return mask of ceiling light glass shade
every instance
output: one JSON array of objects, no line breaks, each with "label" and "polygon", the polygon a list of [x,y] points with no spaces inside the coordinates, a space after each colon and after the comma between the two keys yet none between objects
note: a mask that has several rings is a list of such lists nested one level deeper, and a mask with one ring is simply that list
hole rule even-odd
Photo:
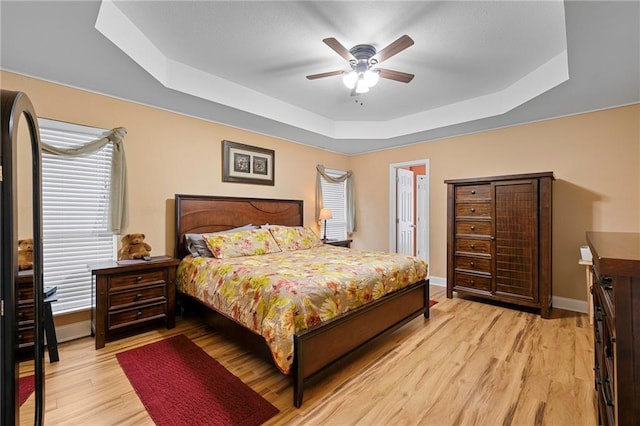
[{"label": "ceiling light glass shade", "polygon": [[356,85],[355,92],[358,94],[366,93],[369,91],[369,87],[364,79],[365,78],[359,78]]},{"label": "ceiling light glass shade", "polygon": [[379,79],[379,71],[375,70],[368,70],[364,72],[364,80],[368,87],[370,88],[376,85]]},{"label": "ceiling light glass shade", "polygon": [[343,73],[343,82],[346,87],[350,89],[351,89],[355,88],[358,81],[358,75],[355,71],[351,70],[353,71]]}]

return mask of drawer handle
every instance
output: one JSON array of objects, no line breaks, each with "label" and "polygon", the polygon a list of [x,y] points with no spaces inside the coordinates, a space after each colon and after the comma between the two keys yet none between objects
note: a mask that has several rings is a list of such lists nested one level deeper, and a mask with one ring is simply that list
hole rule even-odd
[{"label": "drawer handle", "polygon": [[472,225],[470,228],[472,231],[476,229],[476,227]]},{"label": "drawer handle", "polygon": [[471,190],[471,194],[474,195],[476,194],[476,190]]},{"label": "drawer handle", "polygon": [[19,318],[24,318],[25,316],[26,315],[22,312],[21,311],[18,315]]},{"label": "drawer handle", "polygon": [[475,285],[475,281],[473,278],[471,281],[470,279],[470,284],[473,285]]},{"label": "drawer handle", "polygon": [[19,298],[23,298],[25,295],[25,293],[21,291],[18,293],[19,297]]},{"label": "drawer handle", "polygon": [[142,294],[141,293],[137,293],[135,298],[137,299],[135,300],[140,300],[142,298]]},{"label": "drawer handle", "polygon": [[139,318],[142,316],[142,311],[138,311],[136,315],[138,319]]},{"label": "drawer handle", "polygon": [[135,279],[136,282],[138,282],[142,280],[142,276],[137,276]]},{"label": "drawer handle", "polygon": [[19,340],[23,339],[23,335],[22,334],[18,334],[18,336],[17,336]]},{"label": "drawer handle", "polygon": [[474,213],[475,213],[476,209],[475,208],[471,208],[471,212]]},{"label": "drawer handle", "polygon": [[475,267],[475,263],[474,262],[470,262],[470,266],[473,267]]},{"label": "drawer handle", "polygon": [[471,249],[475,249],[475,244],[471,244],[470,247]]}]

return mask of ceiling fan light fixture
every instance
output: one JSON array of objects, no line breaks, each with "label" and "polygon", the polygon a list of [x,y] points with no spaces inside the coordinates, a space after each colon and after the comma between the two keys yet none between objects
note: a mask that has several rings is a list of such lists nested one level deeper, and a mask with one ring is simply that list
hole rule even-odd
[{"label": "ceiling fan light fixture", "polygon": [[361,94],[369,92],[370,89],[366,82],[364,78],[359,78],[356,85],[355,90],[356,94]]},{"label": "ceiling fan light fixture", "polygon": [[375,86],[379,80],[379,71],[375,70],[368,69],[368,70],[364,72],[363,78],[368,87],[370,88]]},{"label": "ceiling fan light fixture", "polygon": [[343,75],[343,82],[345,86],[351,90],[355,88],[358,82],[358,74],[353,69],[352,71],[344,72]]}]

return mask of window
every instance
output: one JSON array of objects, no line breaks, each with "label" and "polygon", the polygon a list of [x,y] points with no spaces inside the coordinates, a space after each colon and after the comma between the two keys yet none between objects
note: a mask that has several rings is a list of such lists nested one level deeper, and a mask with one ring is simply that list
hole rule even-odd
[{"label": "window", "polygon": [[[331,210],[333,218],[326,221],[326,233],[328,239],[343,240],[347,238],[346,203],[346,181],[338,183],[332,183],[328,182],[321,176],[323,207]],[[332,177],[338,177],[344,175],[344,171],[326,169],[325,173]],[[321,233],[324,237],[324,223],[321,223]]]},{"label": "window", "polygon": [[[109,144],[97,152],[76,157],[60,156],[46,153],[42,154],[43,234],[43,273],[45,286],[58,286],[58,302],[51,305],[55,313],[71,312],[89,308],[91,304],[91,273],[87,265],[96,262],[114,260],[117,246],[116,236],[108,229],[109,199],[113,145]],[[45,119],[38,119],[42,142],[58,147],[69,148],[83,145],[110,133],[105,130]]]}]

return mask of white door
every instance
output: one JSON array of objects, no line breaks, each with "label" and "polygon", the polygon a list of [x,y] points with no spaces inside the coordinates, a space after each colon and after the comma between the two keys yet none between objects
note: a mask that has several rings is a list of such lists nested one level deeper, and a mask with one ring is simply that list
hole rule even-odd
[{"label": "white door", "polygon": [[414,232],[415,228],[414,219],[414,194],[413,181],[414,173],[409,170],[398,168],[397,171],[397,243],[396,245],[398,253],[409,255],[414,255]]},{"label": "white door", "polygon": [[428,184],[429,181],[427,175],[417,175],[416,216],[417,227],[416,232],[416,256],[428,263],[429,253],[429,238],[428,227],[427,225],[429,221]]}]

